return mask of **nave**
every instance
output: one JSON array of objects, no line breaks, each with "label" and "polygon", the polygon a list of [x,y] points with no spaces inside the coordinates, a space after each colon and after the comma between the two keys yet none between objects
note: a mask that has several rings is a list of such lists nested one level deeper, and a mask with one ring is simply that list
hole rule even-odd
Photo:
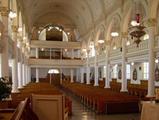
[{"label": "nave", "polygon": [[[77,119],[85,115],[84,119],[113,119],[120,119],[159,120],[159,104],[158,106],[159,98],[159,0],[0,0],[0,78],[2,83],[0,91],[5,93],[0,94],[0,109],[11,112],[11,120],[68,120],[68,116],[72,115],[72,119]],[[68,94],[69,93],[78,99],[62,95],[57,86]],[[79,103],[79,108],[73,103]],[[8,86],[6,90],[2,87]],[[76,108],[81,111],[76,112]],[[88,118],[85,117],[88,112]]]},{"label": "nave", "polygon": [[[58,86],[51,85],[47,83],[30,83],[22,89],[21,88],[20,93],[15,93],[11,95],[12,99],[13,100],[7,101],[5,102],[9,103],[5,105],[5,109],[3,104],[1,103],[0,107],[2,108],[3,107],[4,108],[0,110],[1,116],[2,114],[4,118],[1,120],[41,120],[45,119],[50,120],[56,119],[57,120],[140,120],[140,113],[119,114],[110,114],[104,113],[100,114],[99,115],[97,111],[92,109],[90,105],[88,108],[88,105],[83,102],[79,98],[79,97],[65,89],[62,87],[66,87],[66,85]],[[74,86],[75,89],[80,84],[69,84],[71,87],[66,88],[71,90]],[[57,108],[56,104],[60,104],[61,102],[65,105],[60,107],[58,106]],[[57,114],[56,116],[57,113],[64,117],[60,118]],[[62,99],[57,97],[57,96],[62,97]],[[63,109],[60,112],[59,109]],[[99,89],[101,88],[97,88],[95,89]],[[61,101],[59,100],[57,99],[61,99]],[[50,114],[50,116],[47,115]],[[107,91],[110,92],[112,91]],[[61,112],[64,111],[66,112]]]}]

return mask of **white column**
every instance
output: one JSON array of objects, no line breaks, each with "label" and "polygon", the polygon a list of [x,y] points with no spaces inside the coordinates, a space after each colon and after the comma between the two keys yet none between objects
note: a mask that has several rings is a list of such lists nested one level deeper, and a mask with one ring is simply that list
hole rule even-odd
[{"label": "white column", "polygon": [[31,81],[31,69],[29,65],[28,67],[27,71],[28,69],[28,75],[27,73],[28,77],[28,83],[32,82]]},{"label": "white column", "polygon": [[36,68],[36,83],[39,83],[39,70],[40,69]]},{"label": "white column", "polygon": [[98,67],[97,54],[97,50],[96,52],[94,60],[94,64],[95,74],[94,86],[98,86],[99,85],[98,80],[99,82],[98,77]]},{"label": "white column", "polygon": [[60,68],[60,84],[62,84],[63,79],[62,68]]},{"label": "white column", "polygon": [[[36,83],[39,83],[39,68],[36,68]],[[36,59],[40,58],[39,57],[38,47],[37,49],[36,47]]]},{"label": "white column", "polygon": [[17,70],[17,61],[15,57],[12,61],[12,65],[13,63],[12,68],[12,93],[16,93],[19,92],[18,89],[18,83]]},{"label": "white column", "polygon": [[23,88],[23,62],[24,60],[22,52],[23,51],[22,47],[22,43],[18,44],[20,45],[19,49],[18,56],[20,56],[20,59],[18,63],[18,88],[21,89]]},{"label": "white column", "polygon": [[24,74],[25,74],[24,67],[24,63],[22,63],[22,85],[25,86],[24,79],[25,79]]},{"label": "white column", "polygon": [[148,87],[148,92],[147,97],[151,97],[155,96],[155,86],[154,81],[155,77],[154,79],[155,73],[154,75],[155,71],[155,63],[154,48],[154,38],[155,40],[154,32],[155,28],[156,27],[152,26],[148,28],[149,36],[148,45],[149,51],[149,55],[148,59],[149,63],[149,72]]},{"label": "white column", "polygon": [[18,57],[17,52],[18,54],[17,41],[17,27],[16,26],[12,26],[13,32],[14,47],[13,53],[14,51],[14,57],[12,61],[12,93],[16,93],[19,92],[18,89],[18,68],[17,70],[18,66],[17,63],[18,65],[17,61],[18,63]]},{"label": "white column", "polygon": [[74,81],[74,70],[72,69],[70,70],[71,78],[71,83],[75,82]]},{"label": "white column", "polygon": [[26,86],[29,82],[28,81],[28,67],[26,63],[25,66],[25,73],[26,73],[25,78],[26,82],[25,80]]},{"label": "white column", "polygon": [[79,82],[79,75],[78,72],[79,74],[79,69],[77,67],[76,69],[76,82]]},{"label": "white column", "polygon": [[1,65],[2,77],[5,77],[9,79],[9,62],[8,64],[9,59],[9,55],[8,51],[9,47],[8,40],[8,7],[7,4],[5,8],[4,6],[4,10],[3,8],[1,12],[3,24],[4,25],[2,31],[2,42],[3,48],[1,56]]},{"label": "white column", "polygon": [[74,59],[74,49],[72,49],[71,52],[71,59]]},{"label": "white column", "polygon": [[86,84],[90,84],[90,73],[89,60],[89,52],[87,50],[87,57],[86,70],[87,75],[85,76],[87,76],[86,83]]},{"label": "white column", "polygon": [[84,83],[84,75],[83,77],[84,73],[84,70],[81,66],[80,70],[81,76],[81,83]]},{"label": "white column", "polygon": [[121,88],[121,92],[127,92],[128,90],[127,89],[127,85],[126,72],[126,47],[127,35],[123,33],[122,44],[122,81]]},{"label": "white column", "polygon": [[22,73],[22,65],[21,61],[19,62],[18,63],[18,87],[19,89],[23,88]]},{"label": "white column", "polygon": [[23,66],[23,86],[26,86],[26,68],[25,70],[26,66],[24,62],[22,66]]},{"label": "white column", "polygon": [[109,60],[108,56],[108,52],[110,51],[107,51],[106,56],[106,60],[105,67],[106,65],[105,70],[106,74],[105,79],[105,87],[103,88],[110,88],[110,82],[109,78],[110,78],[109,74],[110,68],[109,62],[108,58]]}]

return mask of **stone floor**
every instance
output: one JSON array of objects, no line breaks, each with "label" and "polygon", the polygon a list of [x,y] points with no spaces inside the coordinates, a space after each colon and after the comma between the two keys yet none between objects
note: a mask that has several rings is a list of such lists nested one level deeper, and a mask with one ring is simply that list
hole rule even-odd
[{"label": "stone floor", "polygon": [[98,115],[96,114],[92,111],[83,106],[79,101],[74,98],[70,96],[70,97],[72,100],[72,113],[73,111],[71,118],[70,116],[69,120],[140,120],[140,114],[124,114],[108,115]]}]

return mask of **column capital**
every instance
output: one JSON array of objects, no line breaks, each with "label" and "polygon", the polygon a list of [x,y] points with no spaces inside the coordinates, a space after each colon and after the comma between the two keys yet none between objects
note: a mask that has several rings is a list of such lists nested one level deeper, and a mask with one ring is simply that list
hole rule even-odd
[{"label": "column capital", "polygon": [[9,12],[8,8],[4,6],[2,6],[1,8],[0,6],[0,11],[2,16],[8,16]]},{"label": "column capital", "polygon": [[18,30],[18,27],[16,25],[12,25],[12,29],[14,33],[15,31],[17,34]]},{"label": "column capital", "polygon": [[122,38],[127,38],[128,37],[128,33],[126,32],[122,32],[121,34]]},{"label": "column capital", "polygon": [[145,21],[146,27],[152,27],[156,26],[157,22],[158,21],[154,18],[150,18]]}]

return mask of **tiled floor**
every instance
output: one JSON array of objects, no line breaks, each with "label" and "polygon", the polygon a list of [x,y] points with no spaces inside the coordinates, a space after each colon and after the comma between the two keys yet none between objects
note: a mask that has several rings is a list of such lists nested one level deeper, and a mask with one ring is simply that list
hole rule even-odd
[{"label": "tiled floor", "polygon": [[69,120],[140,120],[140,114],[125,114],[109,115],[98,115],[93,112],[85,107],[78,101],[75,98],[71,97],[72,101],[72,109],[73,113]]}]

